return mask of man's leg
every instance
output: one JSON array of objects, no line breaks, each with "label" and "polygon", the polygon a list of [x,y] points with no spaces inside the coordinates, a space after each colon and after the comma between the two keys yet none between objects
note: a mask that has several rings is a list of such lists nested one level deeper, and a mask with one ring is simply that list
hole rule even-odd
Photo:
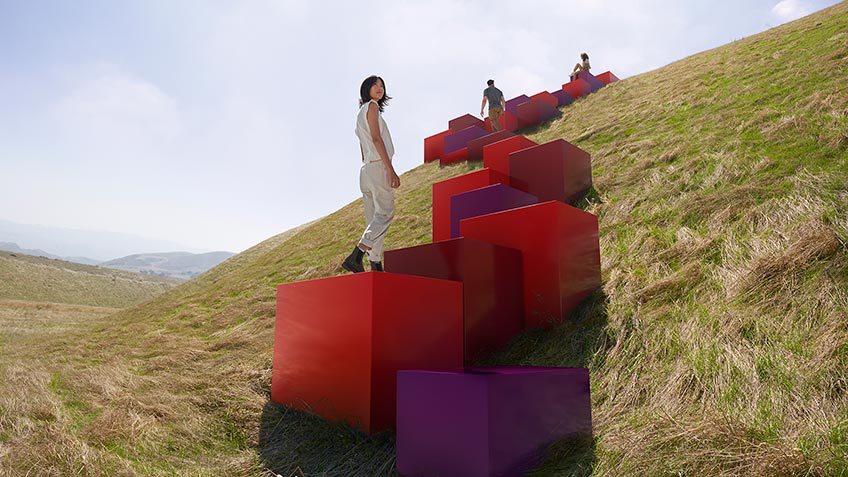
[{"label": "man's leg", "polygon": [[498,119],[502,111],[502,108],[495,108],[489,107],[489,116],[490,122],[492,126],[492,131],[495,132],[502,130],[502,128],[498,121]]}]

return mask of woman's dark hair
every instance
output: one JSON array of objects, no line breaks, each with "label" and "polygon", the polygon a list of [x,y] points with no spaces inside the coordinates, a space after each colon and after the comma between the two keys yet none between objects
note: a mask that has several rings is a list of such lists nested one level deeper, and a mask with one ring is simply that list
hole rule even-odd
[{"label": "woman's dark hair", "polygon": [[373,75],[366,78],[363,82],[360,89],[360,99],[359,104],[361,106],[371,101],[370,92],[371,88],[378,80],[382,82],[384,90],[384,96],[377,102],[380,112],[383,112],[385,106],[387,106],[389,100],[392,99],[387,93],[385,82],[380,76]]},{"label": "woman's dark hair", "polygon": [[580,54],[581,58],[581,59],[585,60],[584,61],[589,59],[589,57],[587,53],[584,52]]}]

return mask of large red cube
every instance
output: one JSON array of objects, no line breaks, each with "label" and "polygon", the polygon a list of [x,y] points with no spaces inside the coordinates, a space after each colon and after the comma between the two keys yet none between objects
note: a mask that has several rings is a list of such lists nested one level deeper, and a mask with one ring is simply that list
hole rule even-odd
[{"label": "large red cube", "polygon": [[584,80],[578,78],[578,79],[562,85],[562,89],[575,99],[588,95],[592,92],[592,88],[590,84]]},{"label": "large red cube", "polygon": [[440,159],[442,157],[444,149],[444,137],[454,132],[450,130],[444,131],[424,139],[424,163]]},{"label": "large red cube", "polygon": [[600,74],[596,76],[597,79],[607,85],[611,83],[619,81],[619,77],[618,79],[612,72],[608,71],[605,72]]},{"label": "large red cube", "polygon": [[507,344],[522,328],[523,305],[521,252],[513,249],[471,239],[458,238],[424,245],[385,252],[385,266],[388,271],[438,279],[459,281],[463,283],[464,313],[465,363],[469,365],[477,358]]},{"label": "large red cube", "polygon": [[536,98],[521,104],[517,106],[517,117],[520,128],[534,126],[557,116],[561,114],[557,108],[540,99]]},{"label": "large red cube", "polygon": [[570,311],[600,286],[601,280],[598,228],[597,216],[557,201],[543,203],[468,219],[459,222],[462,237],[476,239],[521,250],[523,254],[525,327],[549,327],[564,320]]},{"label": "large red cube", "polygon": [[521,135],[509,138],[484,146],[483,151],[483,159],[484,167],[499,172],[508,177],[510,176],[509,165],[509,153],[538,145],[537,143]]},{"label": "large red cube", "polygon": [[450,207],[450,198],[454,195],[494,184],[508,184],[509,180],[507,175],[485,168],[476,171],[432,184],[432,241],[437,241],[450,239],[450,222],[451,218]]},{"label": "large red cube", "polygon": [[531,147],[510,153],[508,173],[510,177],[510,186],[538,197],[540,202],[555,200],[570,203],[581,197],[592,186],[591,156],[585,151],[561,139],[557,139],[544,144]]},{"label": "large red cube", "polygon": [[455,368],[463,365],[462,286],[460,282],[389,273],[368,272],[278,285],[271,397],[276,403],[314,412],[329,420],[344,420],[368,432],[394,428],[396,403],[396,374],[398,370],[424,367]]},{"label": "large red cube", "polygon": [[465,115],[455,118],[449,121],[449,130],[454,131],[459,131],[466,128],[473,126],[484,128],[484,121],[481,119],[476,117],[469,114],[465,114]]},{"label": "large red cube", "polygon": [[511,137],[515,136],[515,134],[507,130],[504,130],[496,132],[472,140],[467,143],[467,160],[480,160],[483,156],[483,146]]}]

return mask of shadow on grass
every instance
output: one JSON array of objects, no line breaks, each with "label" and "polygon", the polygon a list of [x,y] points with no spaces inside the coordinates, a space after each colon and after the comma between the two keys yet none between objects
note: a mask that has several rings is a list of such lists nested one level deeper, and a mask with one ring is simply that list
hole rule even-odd
[{"label": "shadow on grass", "polygon": [[[259,435],[259,453],[262,462],[267,469],[285,477],[295,475],[307,477],[364,476],[395,476],[395,439],[393,434],[385,432],[369,436],[345,424],[330,423],[317,416],[287,408],[269,401],[263,409]],[[301,473],[295,473],[299,468]]]}]

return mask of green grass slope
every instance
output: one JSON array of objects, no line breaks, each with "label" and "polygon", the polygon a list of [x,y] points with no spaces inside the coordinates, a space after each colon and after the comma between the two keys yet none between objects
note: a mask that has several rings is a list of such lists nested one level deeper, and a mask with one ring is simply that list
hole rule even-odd
[{"label": "green grass slope", "polygon": [[0,251],[0,299],[59,303],[120,308],[135,305],[175,286],[180,281],[134,273],[16,253]]},{"label": "green grass slope", "polygon": [[[610,86],[564,109],[564,117],[527,133],[537,142],[562,137],[593,154],[594,191],[580,206],[599,216],[604,286],[564,324],[549,331],[529,331],[484,363],[588,367],[591,372],[595,438],[589,442],[565,442],[552,446],[544,464],[532,475],[848,475],[848,167],[848,2],[806,18]],[[393,437],[387,434],[370,437],[269,403],[275,284],[339,274],[338,264],[362,231],[361,204],[357,201],[278,242],[261,244],[197,278],[49,347],[21,348],[18,361],[0,367],[7,386],[0,387],[0,475],[290,475],[299,465],[307,475],[393,475]],[[430,183],[480,168],[480,163],[441,168],[430,163],[405,174],[387,247],[394,248],[430,241]],[[12,389],[25,389],[29,400],[19,399]]]}]

